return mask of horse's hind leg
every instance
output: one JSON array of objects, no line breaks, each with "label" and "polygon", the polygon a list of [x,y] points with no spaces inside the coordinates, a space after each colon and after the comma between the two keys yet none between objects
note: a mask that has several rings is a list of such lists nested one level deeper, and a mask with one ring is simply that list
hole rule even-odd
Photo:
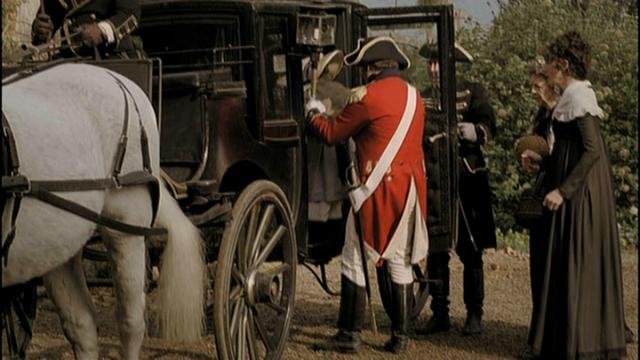
[{"label": "horse's hind leg", "polygon": [[95,312],[82,267],[82,250],[79,253],[66,263],[44,276],[44,283],[49,296],[57,307],[63,330],[73,348],[75,359],[98,359],[98,347]]},{"label": "horse's hind leg", "polygon": [[[122,348],[122,359],[138,359],[145,331],[144,311],[145,307],[145,296],[144,289],[146,269],[145,244],[144,237],[127,234],[101,227],[100,231],[111,256],[112,274],[114,282],[114,288],[117,299],[116,316]],[[107,200],[106,214],[124,222],[134,224],[149,225],[152,217],[150,198],[145,188],[139,188],[112,194]]]},{"label": "horse's hind leg", "polygon": [[145,305],[144,280],[145,270],[145,246],[144,237],[120,234],[116,235],[105,236],[105,243],[111,255],[113,272],[114,288],[117,298],[116,317],[123,351],[122,355],[123,359],[138,359],[145,331],[144,313]]}]

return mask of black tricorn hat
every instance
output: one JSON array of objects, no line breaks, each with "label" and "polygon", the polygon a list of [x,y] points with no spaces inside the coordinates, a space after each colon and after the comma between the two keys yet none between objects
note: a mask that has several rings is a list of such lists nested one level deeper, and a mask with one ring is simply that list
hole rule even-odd
[{"label": "black tricorn hat", "polygon": [[[438,55],[438,45],[435,43],[425,43],[419,50],[419,55],[425,58],[430,59],[437,59]],[[454,60],[457,62],[465,62],[470,63],[474,60],[472,55],[458,43],[454,43],[454,47],[455,51]]]},{"label": "black tricorn hat", "polygon": [[344,59],[345,64],[349,66],[356,65],[367,65],[380,60],[392,60],[398,62],[400,70],[406,69],[411,66],[411,61],[401,50],[394,40],[389,37],[380,36],[364,39],[363,38],[359,39],[357,49],[346,55]]}]

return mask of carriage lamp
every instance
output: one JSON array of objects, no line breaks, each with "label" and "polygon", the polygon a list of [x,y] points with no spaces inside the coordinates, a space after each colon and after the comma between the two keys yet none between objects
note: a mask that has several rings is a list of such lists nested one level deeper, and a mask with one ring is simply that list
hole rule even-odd
[{"label": "carriage lamp", "polygon": [[336,27],[336,16],[327,14],[297,14],[297,33],[296,37],[298,45],[303,45],[315,47],[324,47],[334,45],[335,41]]}]

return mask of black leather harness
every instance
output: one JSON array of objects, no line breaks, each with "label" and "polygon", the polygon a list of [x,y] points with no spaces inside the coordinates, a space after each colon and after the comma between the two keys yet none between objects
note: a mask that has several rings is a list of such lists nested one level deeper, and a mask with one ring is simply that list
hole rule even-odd
[{"label": "black leather harness", "polygon": [[[117,189],[128,186],[148,184],[152,194],[153,218],[152,225],[155,220],[159,203],[159,183],[157,179],[151,172],[147,135],[142,123],[139,109],[132,95],[122,81],[109,72],[115,80],[123,93],[124,101],[124,123],[115,156],[111,177],[99,179],[59,180],[32,180],[19,172],[19,159],[15,140],[7,118],[2,111],[2,156],[3,164],[1,183],[3,193],[1,205],[4,212],[9,195],[14,199],[10,220],[10,229],[0,251],[6,267],[9,249],[15,237],[16,227],[16,220],[19,212],[21,201],[24,196],[29,196],[103,226],[126,233],[144,236],[164,234],[167,230],[128,224],[102,215],[82,205],[68,200],[53,193],[58,192],[83,191]],[[142,155],[143,170],[135,171],[122,175],[120,173],[126,152],[129,112],[129,104],[128,97],[132,99],[140,128],[140,139]]]}]

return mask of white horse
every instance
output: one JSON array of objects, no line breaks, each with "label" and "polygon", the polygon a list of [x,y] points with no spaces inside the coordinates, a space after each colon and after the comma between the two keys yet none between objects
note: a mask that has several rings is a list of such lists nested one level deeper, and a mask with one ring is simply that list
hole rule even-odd
[{"label": "white horse", "polygon": [[[17,144],[21,173],[32,180],[98,179],[110,177],[118,141],[122,132],[125,108],[123,93],[114,76],[130,91],[129,102],[128,140],[121,174],[142,169],[140,134],[142,124],[148,135],[152,174],[159,178],[159,137],[153,108],[143,91],[128,79],[102,68],[81,64],[64,64],[2,86],[2,109],[9,122]],[[81,265],[82,247],[96,230],[100,232],[110,254],[117,305],[116,312],[123,359],[138,359],[145,331],[144,313],[145,305],[145,244],[143,236],[131,235],[98,225],[33,198],[24,197],[16,223],[16,236],[10,248],[7,267],[3,269],[3,287],[21,283],[42,275],[48,294],[57,307],[65,335],[72,345],[76,359],[98,359],[98,346],[95,313]],[[205,270],[202,241],[199,233],[164,187],[160,185],[161,197],[155,226],[167,229],[169,234],[161,265],[159,291],[161,335],[179,340],[193,340],[199,338],[203,329]],[[137,185],[116,189],[56,193],[102,215],[130,224],[148,227],[153,222],[152,198],[147,185]],[[2,238],[4,243],[9,227],[8,205],[3,213]],[[139,108],[140,122],[134,107],[133,100]]]}]

